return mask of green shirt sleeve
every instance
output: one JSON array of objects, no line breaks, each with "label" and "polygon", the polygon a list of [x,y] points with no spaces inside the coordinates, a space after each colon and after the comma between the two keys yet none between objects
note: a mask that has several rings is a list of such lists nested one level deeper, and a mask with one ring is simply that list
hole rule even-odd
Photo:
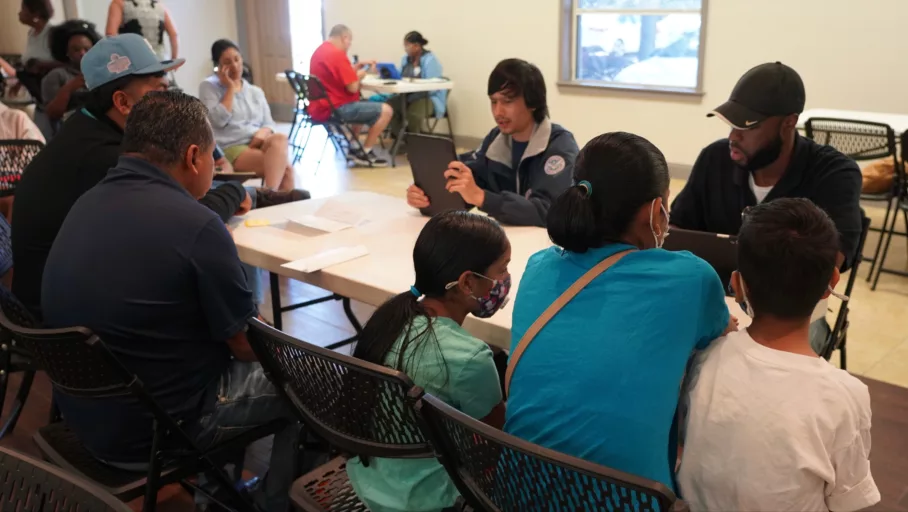
[{"label": "green shirt sleeve", "polygon": [[448,362],[452,377],[450,395],[459,410],[476,419],[480,419],[488,415],[491,411],[502,399],[498,373],[494,363],[491,349],[482,343],[465,358]]}]

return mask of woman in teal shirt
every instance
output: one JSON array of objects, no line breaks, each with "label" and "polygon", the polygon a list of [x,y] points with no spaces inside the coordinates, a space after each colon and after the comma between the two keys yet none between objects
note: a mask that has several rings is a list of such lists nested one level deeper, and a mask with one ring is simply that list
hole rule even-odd
[{"label": "woman in teal shirt", "polygon": [[573,169],[576,184],[561,195],[550,208],[547,221],[548,234],[556,246],[532,255],[522,278],[513,316],[512,351],[530,325],[576,280],[611,254],[631,250],[588,285],[549,321],[527,348],[512,374],[505,431],[534,443],[673,487],[674,454],[670,454],[670,433],[686,364],[695,349],[704,349],[731,324],[721,283],[715,271],[704,261],[687,252],[670,252],[660,249],[669,229],[669,174],[663,154],[647,140],[629,133],[608,133],[591,140],[581,151]]},{"label": "woman in teal shirt", "polygon": [[[411,290],[395,296],[378,308],[365,327],[353,356],[399,370],[407,374],[417,386],[467,414],[497,428],[504,424],[504,412],[499,377],[490,347],[463,329],[462,324],[468,314],[484,318],[493,315],[506,301],[510,285],[510,276],[507,269],[511,253],[510,244],[502,228],[489,217],[458,211],[438,214],[427,222],[416,241],[413,257],[416,280]],[[373,512],[426,512],[442,510],[453,506],[458,495],[456,488],[436,459],[415,459],[408,460],[371,458],[366,467],[357,457],[347,464],[347,473],[357,494]]]}]

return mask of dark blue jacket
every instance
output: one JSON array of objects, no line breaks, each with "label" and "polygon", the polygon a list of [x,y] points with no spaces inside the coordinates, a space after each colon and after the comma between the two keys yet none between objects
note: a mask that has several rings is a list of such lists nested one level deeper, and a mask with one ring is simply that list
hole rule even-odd
[{"label": "dark blue jacket", "polygon": [[476,182],[485,192],[485,200],[480,209],[501,222],[514,225],[544,226],[549,208],[555,199],[572,184],[574,162],[580,150],[571,132],[547,119],[535,127],[516,172],[512,167],[511,137],[500,133],[497,127],[488,134],[477,151],[466,155],[463,161],[471,168]]}]

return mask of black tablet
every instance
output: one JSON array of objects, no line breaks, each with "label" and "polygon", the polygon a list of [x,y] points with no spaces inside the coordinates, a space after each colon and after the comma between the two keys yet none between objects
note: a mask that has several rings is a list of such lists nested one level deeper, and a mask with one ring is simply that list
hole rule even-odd
[{"label": "black tablet", "polygon": [[444,175],[450,162],[457,160],[456,149],[453,141],[447,138],[437,136],[418,134],[407,134],[407,153],[415,185],[424,191],[429,198],[430,206],[419,210],[425,215],[433,216],[439,213],[451,210],[464,210],[469,209],[460,194],[448,192],[445,187],[447,181]]},{"label": "black tablet", "polygon": [[737,269],[737,236],[689,230],[672,227],[669,235],[665,240],[663,248],[672,251],[686,250],[706,261],[715,269],[721,280],[727,292],[732,273]]}]

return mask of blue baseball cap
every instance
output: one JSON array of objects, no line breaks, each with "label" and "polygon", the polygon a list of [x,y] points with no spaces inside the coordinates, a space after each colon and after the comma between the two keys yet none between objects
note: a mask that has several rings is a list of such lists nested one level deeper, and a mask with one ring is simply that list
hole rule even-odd
[{"label": "blue baseball cap", "polygon": [[91,90],[122,77],[132,75],[146,75],[170,71],[179,67],[184,63],[184,59],[160,61],[149,42],[138,34],[123,34],[105,38],[96,43],[83,57],[81,61],[81,69],[87,88]]}]

